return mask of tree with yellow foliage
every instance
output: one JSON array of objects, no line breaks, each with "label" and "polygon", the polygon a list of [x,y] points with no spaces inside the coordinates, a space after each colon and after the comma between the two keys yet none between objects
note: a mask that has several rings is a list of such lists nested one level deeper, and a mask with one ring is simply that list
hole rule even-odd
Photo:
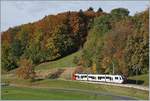
[{"label": "tree with yellow foliage", "polygon": [[96,65],[97,64],[93,62],[92,69],[92,71],[94,74],[97,73]]}]

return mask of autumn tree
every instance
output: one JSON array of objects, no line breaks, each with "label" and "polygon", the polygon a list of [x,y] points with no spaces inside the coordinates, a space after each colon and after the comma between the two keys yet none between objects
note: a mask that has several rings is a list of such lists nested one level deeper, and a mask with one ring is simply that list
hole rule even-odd
[{"label": "autumn tree", "polygon": [[9,46],[2,44],[2,48],[1,46],[2,50],[1,54],[3,55],[0,55],[4,58],[1,59],[1,63],[3,63],[1,65],[3,70],[8,71],[9,71],[16,68],[17,66],[17,64],[14,57],[12,56],[11,51]]},{"label": "autumn tree", "polygon": [[16,72],[16,75],[21,78],[26,79],[34,80],[35,78],[35,73],[34,68],[31,61],[27,59],[23,58],[20,60],[19,66],[20,66]]},{"label": "autumn tree", "polygon": [[105,15],[107,16],[101,16],[97,18],[96,17],[93,25],[93,26],[89,32],[87,39],[89,41],[85,42],[83,49],[83,55],[82,55],[84,62],[83,66],[88,67],[92,67],[92,64],[93,62],[96,63],[96,68],[97,72],[103,71],[104,70],[100,70],[100,61],[101,61],[99,57],[100,55],[101,57],[101,51],[103,47],[104,41],[103,42],[104,38],[104,33],[108,32],[111,28],[112,27],[108,24],[110,24],[110,20],[108,19],[112,18],[108,16],[110,15]]},{"label": "autumn tree", "polygon": [[9,30],[5,32],[2,32],[1,35],[1,40],[2,38],[1,45],[2,43],[1,48],[2,57],[3,57],[1,61],[2,63],[2,68],[6,71],[8,71],[18,67],[17,63],[17,59],[18,61],[19,57],[22,53],[22,50],[21,52],[19,51],[21,47],[20,43],[17,42],[20,41],[15,39],[17,38],[15,38],[17,34],[17,33],[20,29],[20,27],[16,27],[12,28],[9,28]]},{"label": "autumn tree", "polygon": [[92,71],[95,75],[97,71],[96,68],[96,63],[93,63],[92,67]]},{"label": "autumn tree", "polygon": [[111,12],[111,14],[121,16],[128,16],[129,12],[128,9],[122,8],[116,8],[118,9],[113,9]]},{"label": "autumn tree", "polygon": [[103,12],[102,8],[98,8],[97,12],[100,13],[98,12]]},{"label": "autumn tree", "polygon": [[87,11],[92,11],[95,10],[91,7],[89,7]]},{"label": "autumn tree", "polygon": [[115,8],[117,9],[113,9],[110,14],[111,14],[114,20],[118,20],[126,17],[130,14],[129,13],[128,9],[122,8]]},{"label": "autumn tree", "polygon": [[119,9],[115,9],[109,14],[95,18],[94,21],[93,25],[87,37],[87,40],[84,45],[82,53],[83,53],[82,58],[84,62],[83,61],[83,66],[88,67],[93,66],[91,66],[93,62],[96,63],[96,71],[100,73],[108,73],[112,74],[114,70],[115,75],[116,74],[122,74],[127,76],[133,74],[131,75],[135,75],[135,68],[138,68],[138,74],[145,73],[149,70],[147,69],[148,65],[148,29],[148,13],[146,12],[137,15],[133,17],[129,16],[128,17],[129,12],[127,9],[121,8],[117,8]]}]

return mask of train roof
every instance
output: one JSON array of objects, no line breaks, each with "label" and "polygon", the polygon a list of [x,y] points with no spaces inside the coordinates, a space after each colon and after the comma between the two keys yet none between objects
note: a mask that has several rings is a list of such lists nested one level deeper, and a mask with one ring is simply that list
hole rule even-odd
[{"label": "train roof", "polygon": [[74,75],[87,75],[91,76],[89,75],[96,76],[124,76],[122,75],[117,75],[119,74],[114,75],[106,74],[89,74],[83,73],[85,74],[77,73]]}]

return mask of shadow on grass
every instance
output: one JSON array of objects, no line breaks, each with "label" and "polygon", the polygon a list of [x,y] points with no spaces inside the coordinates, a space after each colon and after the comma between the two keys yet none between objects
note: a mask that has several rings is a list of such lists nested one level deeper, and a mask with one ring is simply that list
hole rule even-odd
[{"label": "shadow on grass", "polygon": [[141,85],[145,82],[142,80],[136,80],[128,79],[127,82],[127,84],[136,84]]},{"label": "shadow on grass", "polygon": [[40,81],[45,79],[42,78],[39,78],[35,79],[35,81]]},{"label": "shadow on grass", "polygon": [[44,80],[43,78],[33,78],[35,79],[30,79],[29,82],[32,83],[33,83]]}]

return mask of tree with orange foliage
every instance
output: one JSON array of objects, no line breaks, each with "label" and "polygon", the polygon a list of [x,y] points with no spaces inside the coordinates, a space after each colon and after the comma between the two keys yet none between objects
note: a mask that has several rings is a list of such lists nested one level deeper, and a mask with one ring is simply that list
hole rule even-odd
[{"label": "tree with orange foliage", "polygon": [[23,58],[20,60],[19,66],[20,64],[20,66],[16,72],[16,75],[20,78],[27,79],[31,79],[33,81],[35,78],[35,73],[34,68],[31,61],[27,59]]}]

